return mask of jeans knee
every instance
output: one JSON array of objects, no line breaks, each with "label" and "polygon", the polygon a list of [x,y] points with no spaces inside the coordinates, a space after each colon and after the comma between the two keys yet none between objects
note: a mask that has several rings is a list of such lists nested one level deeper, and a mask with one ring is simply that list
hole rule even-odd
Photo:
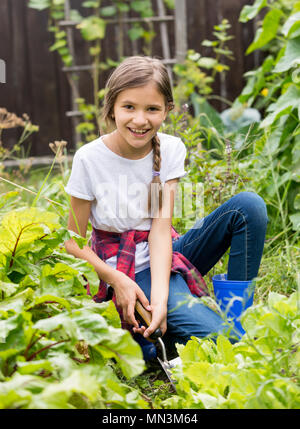
[{"label": "jeans knee", "polygon": [[240,193],[235,196],[238,200],[240,208],[249,219],[255,220],[256,225],[266,226],[269,220],[267,214],[267,210],[265,202],[262,197],[254,192],[246,191]]}]

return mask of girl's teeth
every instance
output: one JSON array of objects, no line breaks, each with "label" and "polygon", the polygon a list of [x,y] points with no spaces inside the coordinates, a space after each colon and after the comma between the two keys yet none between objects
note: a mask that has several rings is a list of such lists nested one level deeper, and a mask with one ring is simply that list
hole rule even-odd
[{"label": "girl's teeth", "polygon": [[131,129],[131,131],[137,134],[144,134],[149,130],[141,130],[143,131]]}]

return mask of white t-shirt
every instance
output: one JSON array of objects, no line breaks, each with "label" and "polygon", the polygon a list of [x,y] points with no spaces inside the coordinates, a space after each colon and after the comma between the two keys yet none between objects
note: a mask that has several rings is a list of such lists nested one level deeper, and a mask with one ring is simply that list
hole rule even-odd
[{"label": "white t-shirt", "polygon": [[[121,233],[132,229],[149,231],[151,229],[152,219],[149,215],[148,208],[148,197],[149,185],[152,180],[153,150],[143,158],[136,160],[132,160],[119,156],[108,148],[103,141],[102,136],[95,140],[80,147],[74,155],[71,174],[65,190],[68,194],[81,199],[92,201],[90,219],[93,227],[102,230]],[[186,156],[186,148],[181,139],[167,134],[159,133],[161,147],[161,163],[160,178],[162,183],[175,178],[184,177],[187,173],[184,169],[184,163]],[[150,266],[150,259],[148,242],[141,242],[136,245],[135,272],[142,271]],[[117,257],[115,256],[105,261],[115,269]]]}]

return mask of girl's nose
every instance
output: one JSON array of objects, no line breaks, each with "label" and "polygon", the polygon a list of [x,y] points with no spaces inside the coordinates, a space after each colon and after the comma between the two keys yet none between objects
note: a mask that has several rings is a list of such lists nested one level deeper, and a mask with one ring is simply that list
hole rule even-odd
[{"label": "girl's nose", "polygon": [[135,112],[135,114],[132,121],[135,125],[141,126],[147,124],[148,121],[146,116],[144,112]]}]

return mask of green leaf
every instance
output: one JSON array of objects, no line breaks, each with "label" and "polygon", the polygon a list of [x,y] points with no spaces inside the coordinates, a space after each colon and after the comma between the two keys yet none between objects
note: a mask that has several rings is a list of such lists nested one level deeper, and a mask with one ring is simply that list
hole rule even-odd
[{"label": "green leaf", "polygon": [[30,288],[28,288],[24,290],[0,302],[0,311],[12,311],[17,314],[21,312],[24,307],[25,303],[32,301],[34,293],[34,291]]},{"label": "green leaf", "polygon": [[36,240],[40,239],[46,235],[50,234],[55,228],[59,228],[58,217],[57,215],[51,212],[35,208],[25,209],[10,212],[3,217],[0,229],[0,251],[5,255],[12,256],[15,258],[25,253],[29,249],[31,244]]},{"label": "green leaf", "polygon": [[16,292],[19,287],[19,284],[9,282],[5,282],[1,280],[0,281],[0,291],[3,291],[5,297],[8,297],[12,295]]},{"label": "green leaf", "polygon": [[204,40],[202,43],[203,46],[208,47],[213,47],[218,46],[218,41],[216,41]]},{"label": "green leaf", "polygon": [[217,338],[217,350],[220,358],[220,362],[224,363],[225,364],[233,363],[234,361],[234,354],[233,347],[228,338],[224,337],[223,335],[219,335]]},{"label": "green leaf", "polygon": [[256,34],[255,39],[251,45],[247,48],[246,54],[249,54],[255,50],[260,49],[276,37],[278,28],[279,28],[280,20],[283,14],[281,10],[277,9],[271,9],[267,14],[264,19],[262,27],[258,30]]},{"label": "green leaf", "polygon": [[270,105],[267,110],[271,113],[265,117],[261,124],[260,128],[265,128],[269,126],[274,123],[277,119],[283,115],[290,113],[294,108],[299,108],[299,104],[300,90],[296,85],[291,84],[285,92],[278,98],[277,102]]},{"label": "green leaf", "polygon": [[285,37],[290,38],[295,37],[295,34],[299,35],[298,32],[298,31],[300,28],[300,12],[298,12],[296,13],[291,15],[285,23],[282,28],[282,32]]},{"label": "green leaf", "polygon": [[102,7],[100,10],[101,15],[104,17],[110,17],[115,15],[117,11],[117,10],[116,6],[105,6],[107,7]]},{"label": "green leaf", "polygon": [[268,1],[266,0],[255,0],[254,4],[252,6],[248,5],[245,5],[242,10],[240,16],[239,20],[244,23],[247,22],[255,17],[260,11],[262,9],[266,6],[267,6]]},{"label": "green leaf", "polygon": [[59,262],[52,266],[48,264],[43,266],[41,274],[42,277],[54,276],[55,277],[66,279],[70,279],[79,273],[75,269],[63,263]]},{"label": "green leaf", "polygon": [[79,24],[77,26],[81,31],[83,38],[89,41],[91,41],[99,39],[103,39],[105,36],[106,24],[104,20],[98,17],[94,16],[89,16],[91,17],[86,18]]},{"label": "green leaf", "polygon": [[27,310],[32,307],[38,305],[42,303],[51,302],[55,302],[60,304],[60,305],[68,310],[71,308],[69,303],[66,299],[58,297],[54,295],[47,294],[45,295],[39,296],[34,298],[33,302],[28,308],[27,306]]},{"label": "green leaf", "polygon": [[291,69],[292,68],[300,64],[300,37],[299,37],[288,40],[287,42],[284,53],[280,58],[275,67],[273,71],[275,73],[281,73]]},{"label": "green leaf", "polygon": [[294,207],[295,209],[300,211],[300,193],[298,193],[295,198],[294,201]]},{"label": "green leaf", "polygon": [[97,8],[99,5],[99,0],[91,0],[87,1],[84,1],[82,4],[83,7],[90,8]]},{"label": "green leaf", "polygon": [[36,372],[39,371],[45,370],[52,371],[52,366],[51,364],[48,360],[44,359],[42,360],[38,360],[30,362],[26,362],[18,361],[17,364],[17,369],[20,374],[31,374]]},{"label": "green leaf", "polygon": [[67,44],[66,40],[64,39],[56,41],[49,49],[51,53],[52,52],[66,46]]},{"label": "green leaf", "polygon": [[40,377],[32,375],[22,375],[16,372],[10,380],[0,383],[0,409],[17,408],[23,408],[27,406],[30,401],[34,393],[39,393],[48,383]]},{"label": "green leaf", "polygon": [[76,324],[72,319],[69,313],[63,312],[55,316],[45,319],[41,319],[36,322],[33,326],[34,329],[37,329],[43,332],[48,332],[62,328],[65,333],[71,338],[77,340],[82,338],[78,338],[77,328]]},{"label": "green leaf", "polygon": [[41,11],[42,10],[49,8],[51,4],[51,0],[30,0],[28,6],[31,8],[36,9]]},{"label": "green leaf", "polygon": [[194,107],[195,111],[195,115],[199,117],[201,125],[205,127],[212,128],[214,127],[218,133],[222,135],[224,131],[224,127],[223,122],[219,114],[206,100],[199,97],[195,94],[192,94],[192,100]]},{"label": "green leaf", "polygon": [[72,320],[76,325],[77,337],[86,341],[89,345],[93,346],[102,342],[107,336],[110,328],[108,325],[106,320],[99,314],[90,311],[90,309],[80,309],[78,310],[74,310],[72,314]]},{"label": "green leaf", "polygon": [[84,19],[83,18],[80,14],[78,10],[74,9],[71,9],[70,14],[70,19],[71,21],[80,22]]},{"label": "green leaf", "polygon": [[119,1],[118,3],[117,1],[117,7],[120,12],[124,13],[129,12],[130,8],[129,5],[128,5],[125,3]]},{"label": "green leaf", "polygon": [[99,389],[99,385],[96,378],[79,370],[74,370],[70,376],[58,383],[52,383],[47,385],[41,394],[32,396],[32,401],[29,408],[44,408],[48,409],[63,408],[73,408],[67,403],[72,394],[76,392],[84,395],[92,401],[96,400]]},{"label": "green leaf", "polygon": [[213,58],[207,57],[201,57],[197,62],[197,64],[201,67],[208,69],[210,69],[216,66],[217,62],[217,60]]},{"label": "green leaf", "polygon": [[144,35],[144,29],[140,26],[134,26],[128,30],[128,34],[130,38],[132,41],[136,40],[140,38]]},{"label": "green leaf", "polygon": [[11,331],[16,329],[19,325],[20,323],[20,319],[18,315],[16,315],[4,320],[0,320],[0,342],[3,343],[5,342],[8,335]]},{"label": "green leaf", "polygon": [[300,310],[298,307],[297,293],[293,293],[288,297],[285,296],[281,294],[274,292],[270,292],[268,298],[268,303],[269,307],[273,308],[281,314],[286,317],[289,317],[294,318]]},{"label": "green leaf", "polygon": [[299,231],[300,227],[300,213],[295,213],[297,214],[293,214],[289,215],[290,220],[292,223],[292,227],[294,231]]},{"label": "green leaf", "polygon": [[40,320],[34,324],[33,328],[41,331],[48,332],[61,327],[67,335],[72,338],[78,340],[84,340],[88,344],[96,349],[105,359],[115,358],[125,376],[130,377],[136,376],[142,372],[144,368],[144,362],[142,356],[142,352],[139,346],[133,339],[128,331],[121,329],[117,329],[109,325],[105,319],[100,314],[96,314],[93,309],[88,308],[82,309],[73,310],[69,315],[65,312],[47,319]]},{"label": "green leaf", "polygon": [[10,191],[6,193],[0,195],[1,198],[0,203],[0,208],[4,207],[5,205],[6,204],[10,202],[10,200],[14,198],[19,195],[19,191]]},{"label": "green leaf", "polygon": [[91,301],[89,302],[95,304],[94,309],[95,307],[95,311],[99,312],[105,319],[109,321],[110,326],[114,327],[115,328],[121,328],[121,322],[120,317],[115,305],[112,300],[107,301],[109,302],[104,302],[100,305],[93,302],[95,301]]},{"label": "green leaf", "polygon": [[142,13],[140,14],[143,16],[152,16],[153,14],[151,6],[151,2],[148,0],[133,0],[135,1],[131,1],[130,4],[131,8],[136,12]]},{"label": "green leaf", "polygon": [[206,360],[206,355],[203,351],[198,342],[194,340],[189,340],[184,347],[181,345],[177,346],[177,349],[180,357],[183,363],[183,365],[188,365],[192,362],[198,362],[202,360]]},{"label": "green leaf", "polygon": [[28,329],[32,335],[32,332],[30,319],[31,315],[28,313],[22,312],[22,314],[16,315],[0,321],[0,359],[6,360],[10,357],[17,355],[26,348],[27,344],[27,339],[25,334],[25,330]]},{"label": "green leaf", "polygon": [[106,359],[114,358],[119,365],[125,377],[129,378],[134,377],[142,373],[145,368],[142,352],[140,347],[128,331],[121,329],[117,329],[110,327],[108,336],[95,347]]}]

